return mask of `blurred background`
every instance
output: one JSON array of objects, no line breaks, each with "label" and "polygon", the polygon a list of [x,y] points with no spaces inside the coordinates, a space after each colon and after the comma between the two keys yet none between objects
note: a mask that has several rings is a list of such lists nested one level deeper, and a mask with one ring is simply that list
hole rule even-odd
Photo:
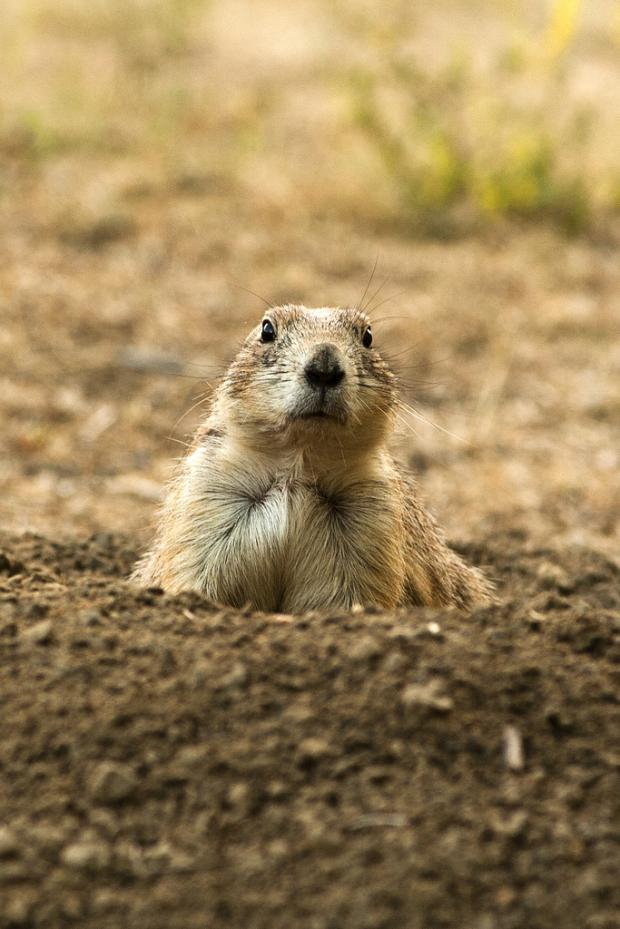
[{"label": "blurred background", "polygon": [[145,539],[164,483],[205,406],[210,384],[262,313],[262,301],[352,305],[358,302],[376,265],[370,288],[377,346],[396,353],[405,398],[414,410],[399,424],[398,454],[418,472],[431,505],[453,538],[468,539],[502,528],[522,529],[534,540],[589,544],[618,558],[620,534],[620,5],[614,0],[439,0],[432,4],[400,0],[299,0],[295,3],[239,0],[3,0],[0,42],[0,525],[12,531],[35,530],[52,535],[118,528]]}]

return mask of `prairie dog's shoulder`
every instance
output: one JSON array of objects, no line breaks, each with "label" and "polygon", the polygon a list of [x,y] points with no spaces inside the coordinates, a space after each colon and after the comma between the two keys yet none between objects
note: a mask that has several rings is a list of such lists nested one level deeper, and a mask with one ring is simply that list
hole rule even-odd
[{"label": "prairie dog's shoulder", "polygon": [[483,605],[493,600],[493,586],[478,569],[468,564],[449,547],[444,534],[426,505],[417,482],[413,476],[404,469],[397,467],[398,478],[403,504],[403,525],[407,558],[410,568],[406,594],[409,602],[440,606],[455,606],[461,609],[469,609],[475,605]]}]

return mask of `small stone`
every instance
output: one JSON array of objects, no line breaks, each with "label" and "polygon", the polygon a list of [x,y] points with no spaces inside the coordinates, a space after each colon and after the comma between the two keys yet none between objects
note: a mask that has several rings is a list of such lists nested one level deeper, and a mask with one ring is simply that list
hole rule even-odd
[{"label": "small stone", "polygon": [[0,886],[21,883],[29,878],[31,870],[28,864],[19,860],[12,859],[4,861],[0,870]]},{"label": "small stone", "polygon": [[311,762],[315,762],[329,753],[329,744],[323,739],[316,737],[310,737],[303,740],[299,746],[299,753],[302,761]]},{"label": "small stone", "polygon": [[270,797],[275,800],[282,800],[289,796],[290,791],[286,783],[282,781],[274,780],[267,785],[267,792]]},{"label": "small stone", "polygon": [[51,620],[43,620],[23,630],[22,635],[23,639],[31,644],[38,645],[48,644],[52,640],[53,626]]},{"label": "small stone", "polygon": [[237,782],[230,787],[227,793],[227,799],[229,804],[234,807],[240,807],[245,806],[249,798],[249,789],[247,784],[243,782]]},{"label": "small stone", "polygon": [[118,836],[120,829],[119,818],[114,812],[104,808],[92,808],[89,812],[89,821],[91,826],[97,833],[102,835],[108,840],[113,840]]},{"label": "small stone", "polygon": [[114,865],[114,869],[124,876],[135,877],[145,877],[148,873],[148,869],[145,862],[143,849],[134,843],[127,841],[120,841],[115,844]]},{"label": "small stone", "polygon": [[494,895],[496,901],[499,906],[504,909],[512,905],[516,898],[516,893],[514,889],[508,886],[500,886],[497,890]]},{"label": "small stone", "polygon": [[78,894],[70,894],[65,891],[60,905],[62,914],[68,921],[75,922],[83,915],[82,903]]},{"label": "small stone", "polygon": [[514,725],[509,725],[504,728],[503,738],[504,761],[509,770],[515,771],[519,771],[523,769],[525,763],[522,736],[518,729]]},{"label": "small stone", "polygon": [[198,689],[203,688],[208,682],[212,676],[212,666],[209,662],[202,660],[198,660],[188,675],[188,681],[191,687]]},{"label": "small stone", "polygon": [[516,810],[508,814],[502,813],[495,813],[491,819],[491,825],[496,834],[510,837],[514,837],[522,834],[527,824],[528,818],[527,813],[522,810]]},{"label": "small stone", "polygon": [[412,638],[427,640],[443,641],[444,637],[441,627],[436,621],[431,621],[429,622],[415,625],[412,630]]},{"label": "small stone", "polygon": [[252,805],[252,793],[249,786],[241,781],[239,781],[235,784],[231,784],[226,793],[225,807],[228,813],[236,819],[245,818],[248,814]]},{"label": "small stone", "polygon": [[192,857],[181,850],[172,846],[167,841],[163,840],[156,845],[146,850],[144,854],[144,859],[148,867],[150,873],[181,873],[193,870],[194,864]]},{"label": "small stone", "polygon": [[315,712],[311,706],[303,699],[301,699],[291,703],[283,712],[283,716],[297,724],[304,723],[311,719],[315,716]]},{"label": "small stone", "polygon": [[388,635],[389,638],[394,639],[413,640],[417,635],[417,631],[414,626],[401,624],[395,626],[389,630]]},{"label": "small stone", "polygon": [[383,664],[383,670],[388,674],[394,674],[402,671],[407,663],[407,661],[404,655],[397,651],[393,651],[388,654]]},{"label": "small stone", "polygon": [[7,901],[3,907],[2,916],[4,917],[3,924],[14,926],[28,926],[32,925],[31,916],[34,906],[34,900],[27,893],[22,892]]},{"label": "small stone", "polygon": [[222,677],[219,682],[219,687],[226,690],[230,689],[241,688],[247,681],[248,676],[246,666],[241,662],[235,662],[231,670]]},{"label": "small stone", "polygon": [[283,839],[275,839],[268,844],[267,851],[268,856],[272,859],[279,860],[284,860],[290,853],[290,848],[288,842]]},{"label": "small stone", "polygon": [[527,621],[530,628],[534,631],[539,631],[545,622],[547,617],[542,613],[538,611],[534,610],[529,610],[527,614]]},{"label": "small stone", "polygon": [[541,562],[537,569],[537,575],[542,585],[545,589],[562,588],[569,586],[569,577],[566,571],[558,565],[547,560]]},{"label": "small stone", "polygon": [[292,624],[294,621],[294,617],[290,614],[281,614],[271,614],[269,618],[271,623]]},{"label": "small stone", "polygon": [[19,842],[17,837],[13,831],[7,826],[0,826],[0,859],[14,857],[19,853]]},{"label": "small stone", "polygon": [[94,610],[87,610],[80,615],[80,619],[82,623],[86,626],[96,626],[101,625],[101,617],[100,613]]},{"label": "small stone", "polygon": [[82,839],[65,847],[61,856],[62,862],[68,867],[78,870],[97,872],[106,868],[110,861],[110,850],[107,844],[93,839]]},{"label": "small stone", "polygon": [[116,890],[108,888],[101,888],[95,892],[92,898],[92,908],[94,913],[99,915],[112,912],[118,908],[118,895]]},{"label": "small stone", "polygon": [[90,793],[95,800],[108,804],[118,803],[128,798],[135,790],[137,786],[137,779],[133,771],[129,766],[118,763],[104,762],[97,767],[90,780]]},{"label": "small stone", "polygon": [[31,826],[27,829],[27,837],[29,842],[46,851],[58,851],[63,845],[66,839],[66,831],[62,828],[45,823]]},{"label": "small stone", "polygon": [[375,657],[380,654],[381,649],[376,639],[369,635],[363,636],[353,643],[348,652],[349,656],[353,661],[363,663]]},{"label": "small stone", "polygon": [[174,759],[174,765],[184,770],[193,768],[197,766],[204,765],[208,756],[208,750],[206,746],[202,745],[190,745],[182,748],[178,751]]},{"label": "small stone", "polygon": [[411,707],[420,706],[429,708],[438,712],[445,713],[451,711],[454,706],[453,700],[448,696],[442,693],[442,682],[437,679],[433,679],[426,684],[409,684],[403,691],[401,695],[401,701],[405,707]]}]

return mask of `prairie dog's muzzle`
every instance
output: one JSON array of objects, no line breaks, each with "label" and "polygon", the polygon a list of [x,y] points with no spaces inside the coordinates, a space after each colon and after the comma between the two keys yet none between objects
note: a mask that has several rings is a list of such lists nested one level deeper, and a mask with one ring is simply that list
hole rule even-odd
[{"label": "prairie dog's muzzle", "polygon": [[307,382],[313,389],[320,389],[333,388],[339,385],[345,377],[345,372],[340,353],[336,345],[329,343],[322,343],[314,347],[304,367],[304,374]]}]

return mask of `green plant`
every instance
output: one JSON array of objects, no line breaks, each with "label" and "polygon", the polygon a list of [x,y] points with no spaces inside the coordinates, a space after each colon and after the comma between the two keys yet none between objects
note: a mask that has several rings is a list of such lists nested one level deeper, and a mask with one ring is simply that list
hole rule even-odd
[{"label": "green plant", "polygon": [[427,231],[449,232],[456,216],[475,222],[499,216],[550,220],[570,233],[586,229],[591,217],[591,186],[583,156],[589,141],[589,123],[577,109],[558,114],[558,100],[562,100],[566,84],[566,68],[563,59],[574,36],[580,4],[577,0],[557,0],[550,14],[548,26],[538,46],[518,47],[499,53],[495,66],[481,73],[462,52],[445,67],[431,71],[418,66],[412,53],[401,48],[396,32],[379,46],[372,66],[354,70],[349,81],[354,124],[361,130],[387,175],[403,218]]}]

